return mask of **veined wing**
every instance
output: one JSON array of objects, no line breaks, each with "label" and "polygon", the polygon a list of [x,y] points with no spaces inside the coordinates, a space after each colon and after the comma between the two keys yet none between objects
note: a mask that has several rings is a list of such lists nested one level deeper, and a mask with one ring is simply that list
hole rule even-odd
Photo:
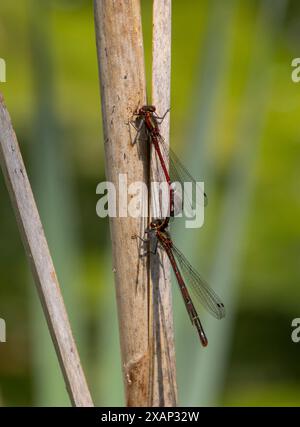
[{"label": "veined wing", "polygon": [[221,300],[215,292],[200,275],[191,265],[189,262],[177,247],[173,245],[172,248],[175,257],[180,267],[183,277],[185,278],[187,287],[189,288],[194,295],[211,314],[218,319],[224,318],[225,314],[225,309],[224,305]]},{"label": "veined wing", "polygon": [[[160,146],[163,156],[169,164],[170,172],[170,177],[172,182],[180,182],[183,188],[184,182],[191,182],[196,190],[203,195],[204,199],[204,206],[206,206],[208,202],[208,199],[206,194],[186,168],[172,149],[166,145],[164,138],[160,134],[159,138]],[[193,208],[197,204],[197,200],[194,200],[193,196],[188,194],[183,195],[188,198],[191,207]]]}]

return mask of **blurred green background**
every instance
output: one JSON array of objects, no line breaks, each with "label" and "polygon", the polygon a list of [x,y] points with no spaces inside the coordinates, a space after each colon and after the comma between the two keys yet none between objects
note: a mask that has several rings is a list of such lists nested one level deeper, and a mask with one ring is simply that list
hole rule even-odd
[{"label": "blurred green background", "polygon": [[[296,0],[209,0],[194,1],[173,0],[171,144],[198,179],[204,179],[209,198],[204,227],[199,230],[174,229],[175,241],[224,299],[228,317],[220,322],[200,312],[210,341],[207,349],[200,348],[196,333],[191,326],[175,285],[174,297],[179,396],[181,405],[300,405],[300,345],[291,341],[291,320],[300,316],[300,247],[299,146],[300,85],[291,81],[291,59],[300,56],[300,3]],[[92,0],[22,0],[17,2],[1,2],[0,21],[0,56],[7,61],[7,82],[0,87],[11,115],[41,214],[91,391],[97,406],[124,405],[108,222],[96,216],[96,184],[105,179],[100,102]],[[7,321],[7,342],[0,344],[0,404],[5,406],[22,405],[70,405],[29,270],[4,182],[0,177],[0,317]],[[151,0],[142,0],[146,64],[149,88],[151,73]]]}]

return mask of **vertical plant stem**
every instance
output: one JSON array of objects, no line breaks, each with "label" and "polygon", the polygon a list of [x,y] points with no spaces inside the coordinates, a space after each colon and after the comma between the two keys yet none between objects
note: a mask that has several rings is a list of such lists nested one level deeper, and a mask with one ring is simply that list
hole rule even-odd
[{"label": "vertical plant stem", "polygon": [[[167,340],[171,338],[172,324],[169,311],[162,313],[162,299],[154,302],[160,310],[152,309],[153,302],[149,274],[149,265],[146,259],[141,261],[139,244],[131,238],[132,234],[142,236],[147,225],[147,218],[120,217],[120,208],[116,218],[110,218],[110,222],[119,324],[126,403],[129,406],[169,406],[176,403],[176,392],[174,370],[174,355],[173,344],[167,345]],[[126,174],[128,185],[135,182],[149,183],[149,145],[141,137],[137,146],[133,146],[129,128],[127,124],[135,110],[146,102],[145,73],[140,11],[140,4],[138,0],[95,0],[95,21],[101,92],[107,179],[114,183],[119,200],[119,208],[122,201],[127,208],[127,188],[122,189],[119,182],[120,174]],[[153,314],[161,318],[160,324],[163,328],[159,334],[153,334]]]},{"label": "vertical plant stem", "polygon": [[126,176],[128,186],[136,182],[147,183],[147,145],[140,143],[133,146],[128,122],[132,117],[133,112],[146,100],[144,61],[140,13],[140,5],[138,0],[95,0],[95,21],[101,95],[107,180],[114,184],[119,200],[117,216],[110,219],[113,258],[120,337],[124,386],[127,406],[148,406],[150,385],[150,360],[148,334],[149,307],[147,259],[141,260],[138,241],[131,239],[133,235],[143,236],[147,222],[145,218],[134,218],[129,216],[128,211],[122,218],[120,210],[121,203],[127,210],[127,197],[129,199],[126,182],[123,190],[119,181],[121,173]]},{"label": "vertical plant stem", "polygon": [[[153,310],[151,326],[151,334],[153,338],[153,370],[154,384],[158,385],[153,390],[153,398],[158,401],[160,406],[177,406],[177,392],[174,338],[171,285],[170,266],[166,253],[158,248],[158,256],[150,256],[150,285],[152,300],[151,306]],[[171,47],[171,0],[162,1],[154,0],[153,5],[153,40],[152,63],[152,104],[155,105],[159,116],[163,115],[170,106]],[[151,182],[165,182],[155,150],[151,150]],[[166,143],[169,144],[169,135],[170,117],[168,113],[160,127]],[[151,201],[151,207],[156,201],[152,194]],[[154,379],[162,376],[162,384]]]},{"label": "vertical plant stem", "polygon": [[[84,304],[81,297],[80,309],[78,311],[80,266],[77,252],[78,244],[74,224],[77,210],[74,201],[74,192],[69,178],[70,158],[66,156],[65,145],[62,140],[61,123],[55,109],[56,104],[55,87],[55,73],[53,61],[53,49],[49,28],[51,21],[51,13],[53,5],[39,0],[31,0],[32,12],[30,16],[30,36],[33,64],[32,69],[35,104],[35,116],[33,128],[34,149],[30,152],[33,169],[33,185],[36,190],[36,196],[41,217],[45,225],[45,232],[49,245],[52,250],[56,269],[61,280],[63,293],[77,343],[83,357],[82,351],[86,348],[83,341],[83,322]],[[31,331],[34,337],[32,347],[34,387],[34,404],[38,406],[62,406],[69,405],[69,401],[54,354],[52,345],[36,296],[32,289],[32,294],[30,311],[31,315]]]},{"label": "vertical plant stem", "polygon": [[[205,264],[206,252],[206,236],[209,231],[209,222],[211,222],[215,193],[213,184],[215,179],[214,174],[217,168],[216,154],[219,150],[216,144],[215,134],[219,117],[220,106],[225,98],[226,88],[231,57],[232,33],[235,24],[236,8],[236,0],[227,0],[226,7],[218,0],[214,0],[210,2],[209,12],[206,18],[205,40],[201,54],[201,68],[198,72],[198,80],[195,85],[190,110],[191,119],[188,126],[186,144],[183,155],[184,161],[199,180],[204,180],[209,202],[205,210],[205,219],[204,226],[199,230],[189,230],[179,227],[174,230],[175,239],[181,242],[181,248],[202,272]],[[184,324],[181,320],[185,315],[185,311],[178,300],[175,313],[178,324],[177,333],[181,343],[182,350],[177,352],[178,383],[181,391],[181,405],[196,405],[195,401],[197,392],[201,389],[205,393],[206,386],[202,386],[206,376],[205,369],[201,377],[197,374],[201,368],[200,363],[207,352],[209,360],[210,354],[212,333],[206,327],[205,313],[200,313],[208,338],[208,348],[204,349],[199,347],[192,334],[187,335],[184,331]],[[190,348],[192,362],[187,367],[185,347]],[[220,328],[226,319],[220,322],[213,319],[216,330]],[[215,283],[210,281],[211,286],[215,289]],[[216,357],[222,358],[221,351]],[[208,239],[213,239],[214,235],[209,235]],[[198,234],[201,243],[199,248]]]},{"label": "vertical plant stem", "polygon": [[[220,214],[218,239],[216,243],[211,280],[217,290],[222,289],[227,311],[227,317],[221,325],[217,325],[205,316],[208,332],[212,337],[211,344],[211,354],[204,354],[194,384],[191,388],[190,404],[208,406],[216,404],[222,389],[225,378],[232,333],[235,319],[238,294],[238,280],[242,266],[244,244],[243,240],[249,218],[251,214],[251,204],[255,186],[255,176],[253,172],[260,153],[261,141],[268,110],[268,101],[272,82],[270,66],[276,45],[275,41],[280,30],[285,14],[287,0],[263,0],[258,11],[258,17],[255,26],[251,64],[243,101],[240,110],[241,115],[236,132],[236,149],[234,158],[232,162],[228,186]],[[197,386],[201,378],[201,387]]]}]

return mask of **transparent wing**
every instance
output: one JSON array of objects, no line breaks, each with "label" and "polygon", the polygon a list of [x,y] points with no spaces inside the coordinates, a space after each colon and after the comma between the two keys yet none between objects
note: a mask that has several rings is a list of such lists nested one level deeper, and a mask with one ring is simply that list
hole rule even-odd
[{"label": "transparent wing", "polygon": [[[180,182],[183,189],[183,185],[185,182],[189,182],[193,183],[194,188],[202,194],[204,199],[204,206],[206,206],[208,202],[208,199],[206,194],[189,172],[184,165],[183,165],[178,157],[170,147],[167,147],[166,143],[163,137],[160,134],[159,138],[161,150],[164,157],[169,164],[170,172],[170,177],[172,182]],[[197,200],[194,199],[195,191],[193,194],[194,195],[186,194],[183,195],[188,198],[191,208],[195,207],[197,204]]]},{"label": "transparent wing", "polygon": [[178,248],[173,245],[172,250],[177,261],[180,267],[182,274],[186,280],[186,284],[193,294],[201,303],[212,315],[218,319],[224,318],[225,314],[225,309],[224,305],[218,296],[215,292],[200,275],[191,265]]}]

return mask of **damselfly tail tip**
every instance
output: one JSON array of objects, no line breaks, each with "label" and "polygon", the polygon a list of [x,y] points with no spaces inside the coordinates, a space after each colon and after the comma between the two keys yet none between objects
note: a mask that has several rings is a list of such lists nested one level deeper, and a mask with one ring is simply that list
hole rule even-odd
[{"label": "damselfly tail tip", "polygon": [[197,329],[202,346],[205,347],[208,345],[208,341],[199,318],[197,317],[194,322],[195,325]]},{"label": "damselfly tail tip", "polygon": [[200,336],[201,343],[203,347],[207,347],[208,343],[208,341],[206,335],[202,332]]}]

